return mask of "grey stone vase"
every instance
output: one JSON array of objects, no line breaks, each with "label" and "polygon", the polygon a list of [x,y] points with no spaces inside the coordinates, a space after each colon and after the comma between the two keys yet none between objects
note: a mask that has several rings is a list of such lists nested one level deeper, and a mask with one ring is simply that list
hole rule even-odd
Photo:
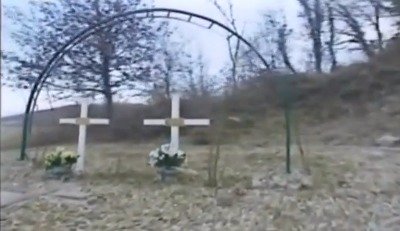
[{"label": "grey stone vase", "polygon": [[68,165],[64,166],[57,166],[46,170],[44,176],[45,179],[50,179],[66,181],[70,179],[72,176],[73,175],[72,166]]}]

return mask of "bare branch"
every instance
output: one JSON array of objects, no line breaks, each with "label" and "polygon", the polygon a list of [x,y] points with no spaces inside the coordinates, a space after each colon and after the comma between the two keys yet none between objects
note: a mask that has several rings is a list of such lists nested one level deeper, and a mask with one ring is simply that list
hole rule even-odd
[{"label": "bare branch", "polygon": [[343,31],[339,33],[347,35],[351,37],[352,37],[353,40],[358,43],[365,54],[369,57],[370,57],[374,56],[374,52],[370,45],[368,43],[365,37],[365,34],[362,27],[360,23],[352,14],[346,6],[342,4],[337,4],[337,7],[336,12],[340,15],[341,15],[345,23],[346,23],[350,30],[350,32],[347,32]]}]

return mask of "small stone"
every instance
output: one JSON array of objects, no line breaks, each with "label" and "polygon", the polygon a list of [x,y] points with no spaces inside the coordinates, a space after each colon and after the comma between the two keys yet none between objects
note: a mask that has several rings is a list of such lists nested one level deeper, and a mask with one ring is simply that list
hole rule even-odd
[{"label": "small stone", "polygon": [[244,189],[239,187],[235,187],[235,190],[234,188],[233,193],[237,196],[241,196],[239,197],[246,195],[247,191]]},{"label": "small stone", "polygon": [[262,188],[266,186],[264,180],[264,174],[257,174],[252,177],[252,188]]},{"label": "small stone", "polygon": [[397,184],[393,179],[388,177],[384,175],[383,174],[378,182],[377,180],[377,186],[380,190],[380,192],[389,194],[397,191],[397,187],[396,184]]},{"label": "small stone", "polygon": [[61,189],[55,193],[54,192],[54,196],[58,197],[71,199],[76,200],[83,200],[88,198],[89,196],[89,194],[82,191],[82,189],[73,184],[69,184],[71,185],[64,185],[64,188]]},{"label": "small stone", "polygon": [[219,193],[216,197],[217,206],[224,207],[228,207],[233,205],[234,197],[231,195],[227,193]]},{"label": "small stone", "polygon": [[356,199],[358,200],[360,196],[360,194],[358,190],[343,188],[337,188],[334,193],[335,197],[342,197]]},{"label": "small stone", "polygon": [[287,179],[281,176],[276,175],[274,176],[273,176],[271,180],[272,180],[272,187],[279,188],[288,186],[287,185]]},{"label": "small stone", "polygon": [[375,141],[377,145],[382,146],[392,146],[399,145],[400,143],[400,137],[396,137],[391,135],[385,135],[379,138]]},{"label": "small stone", "polygon": [[385,220],[384,223],[384,227],[387,228],[391,228],[395,229],[396,227],[400,227],[400,217],[398,216],[399,217],[395,217]]},{"label": "small stone", "polygon": [[369,157],[371,159],[382,159],[385,155],[385,153],[381,150],[373,150],[368,154],[370,154]]},{"label": "small stone", "polygon": [[375,184],[372,184],[371,186],[370,184],[369,191],[374,194],[378,194],[382,192],[381,191]]},{"label": "small stone", "polygon": [[21,193],[10,192],[2,191],[1,191],[1,204],[0,202],[1,207],[6,206],[6,205],[14,203],[14,201],[17,201],[24,197],[25,196]]},{"label": "small stone", "polygon": [[309,189],[313,187],[313,183],[312,178],[311,176],[304,176],[303,178],[302,176],[301,183],[301,188],[304,189]]},{"label": "small stone", "polygon": [[98,200],[95,198],[91,198],[87,200],[87,204],[90,205],[95,205],[96,204]]}]

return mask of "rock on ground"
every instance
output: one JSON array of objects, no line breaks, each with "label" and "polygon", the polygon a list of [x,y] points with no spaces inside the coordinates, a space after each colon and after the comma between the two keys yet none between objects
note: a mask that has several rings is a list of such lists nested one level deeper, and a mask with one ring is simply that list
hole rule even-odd
[{"label": "rock on ground", "polygon": [[400,145],[400,137],[396,137],[391,135],[384,135],[376,140],[376,144],[380,146],[395,146]]}]

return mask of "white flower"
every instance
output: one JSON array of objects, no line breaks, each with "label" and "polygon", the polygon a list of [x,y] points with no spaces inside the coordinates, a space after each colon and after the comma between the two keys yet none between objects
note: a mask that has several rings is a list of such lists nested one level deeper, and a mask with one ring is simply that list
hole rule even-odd
[{"label": "white flower", "polygon": [[[180,150],[179,150],[175,153],[171,153],[169,144],[162,144],[161,147],[151,151],[149,154],[148,160],[147,163],[148,164],[153,167],[157,166],[157,164],[161,164],[162,166],[164,160],[167,160],[168,162],[168,159],[172,158],[178,161],[179,163],[179,160],[183,160],[186,161],[186,154],[184,151]],[[170,158],[165,159],[166,157],[167,156]]]},{"label": "white flower", "polygon": [[161,150],[164,154],[165,153],[171,157],[175,155],[177,155],[178,158],[181,158],[185,156],[186,154],[182,150],[178,150],[177,153],[173,153],[170,149],[170,144],[165,144],[161,145]]},{"label": "white flower", "polygon": [[159,157],[159,153],[160,149],[158,148],[156,149],[151,151],[149,155],[148,164],[153,167],[154,167],[156,163],[157,163],[160,156]]}]

